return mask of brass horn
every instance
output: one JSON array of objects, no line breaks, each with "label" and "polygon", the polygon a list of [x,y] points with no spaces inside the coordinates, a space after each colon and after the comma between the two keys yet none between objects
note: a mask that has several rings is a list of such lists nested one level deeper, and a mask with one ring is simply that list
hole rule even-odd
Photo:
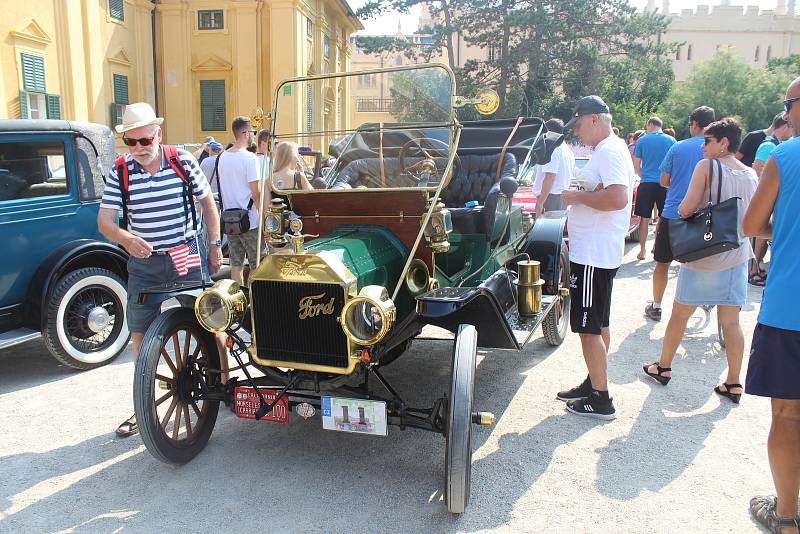
[{"label": "brass horn", "polygon": [[411,263],[405,277],[405,283],[410,293],[414,296],[416,296],[428,291],[430,276],[429,270],[427,264],[419,258],[415,258]]},{"label": "brass horn", "polygon": [[251,125],[257,130],[261,129],[265,121],[266,117],[261,107],[255,107],[251,114]]}]

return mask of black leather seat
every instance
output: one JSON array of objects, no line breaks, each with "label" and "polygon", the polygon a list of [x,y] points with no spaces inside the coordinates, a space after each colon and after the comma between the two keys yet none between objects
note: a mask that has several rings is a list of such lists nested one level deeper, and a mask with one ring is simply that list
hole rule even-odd
[{"label": "black leather seat", "polygon": [[[461,167],[442,193],[441,198],[451,214],[454,231],[467,234],[483,233],[490,237],[494,224],[495,213],[498,199],[501,193],[500,182],[503,182],[506,188],[514,186],[509,183],[516,184],[518,168],[516,159],[512,153],[506,153],[504,158],[499,180],[496,181],[498,163],[500,159],[500,154],[480,155],[473,154],[460,156]],[[472,201],[479,202],[477,207],[465,207],[466,203]]]}]

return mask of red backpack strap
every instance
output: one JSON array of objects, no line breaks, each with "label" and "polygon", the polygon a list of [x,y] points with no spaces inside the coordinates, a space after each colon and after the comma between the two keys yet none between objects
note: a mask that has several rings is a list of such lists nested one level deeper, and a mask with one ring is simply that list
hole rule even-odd
[{"label": "red backpack strap", "polygon": [[128,218],[127,205],[129,197],[128,191],[129,187],[129,170],[125,155],[119,155],[114,162],[114,167],[116,171],[120,190],[122,207],[122,214],[119,223],[120,227],[127,230],[127,220]]},{"label": "red backpack strap", "polygon": [[193,227],[196,231],[198,228],[197,217],[193,197],[194,184],[189,173],[185,167],[179,156],[177,147],[170,145],[162,145],[165,156],[170,166],[184,183],[184,191],[186,215],[189,215],[188,211],[190,210]]}]

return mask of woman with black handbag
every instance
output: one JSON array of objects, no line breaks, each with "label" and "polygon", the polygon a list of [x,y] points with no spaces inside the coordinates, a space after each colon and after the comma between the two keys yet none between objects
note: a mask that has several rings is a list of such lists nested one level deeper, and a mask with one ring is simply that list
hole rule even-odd
[{"label": "woman with black handbag", "polygon": [[[685,331],[688,320],[698,306],[717,305],[719,320],[725,337],[728,372],[724,381],[714,391],[738,404],[742,393],[740,377],[744,347],[744,339],[739,320],[739,313],[746,300],[748,264],[753,255],[749,240],[743,237],[741,230],[741,220],[757,186],[758,179],[754,171],[733,157],[740,144],[742,128],[734,118],[725,118],[711,124],[705,129],[704,158],[696,166],[687,193],[679,207],[679,213],[684,222],[674,221],[680,225],[697,218],[696,212],[703,210],[698,222],[702,227],[700,237],[710,244],[707,250],[694,251],[691,257],[698,258],[682,264],[679,273],[675,299],[663,343],[660,360],[643,366],[644,372],[663,385],[667,384],[671,377],[671,364]],[[715,235],[723,234],[733,235],[733,239],[721,244]],[[718,228],[721,221],[737,228]],[[670,238],[674,234],[670,226]]]}]

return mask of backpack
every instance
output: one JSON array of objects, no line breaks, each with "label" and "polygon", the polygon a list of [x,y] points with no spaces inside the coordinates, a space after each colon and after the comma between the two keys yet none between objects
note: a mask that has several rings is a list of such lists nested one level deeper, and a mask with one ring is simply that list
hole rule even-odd
[{"label": "backpack", "polygon": [[[169,145],[162,145],[163,150],[169,165],[176,173],[183,183],[184,203],[184,212],[188,219],[189,211],[191,211],[191,217],[194,230],[197,231],[198,227],[195,206],[193,200],[193,190],[194,186],[189,174],[179,158],[177,147]],[[128,213],[127,204],[129,200],[129,174],[127,162],[124,155],[120,155],[116,159],[114,163],[120,187],[122,202],[122,216],[119,223],[120,227],[127,230]]]}]

